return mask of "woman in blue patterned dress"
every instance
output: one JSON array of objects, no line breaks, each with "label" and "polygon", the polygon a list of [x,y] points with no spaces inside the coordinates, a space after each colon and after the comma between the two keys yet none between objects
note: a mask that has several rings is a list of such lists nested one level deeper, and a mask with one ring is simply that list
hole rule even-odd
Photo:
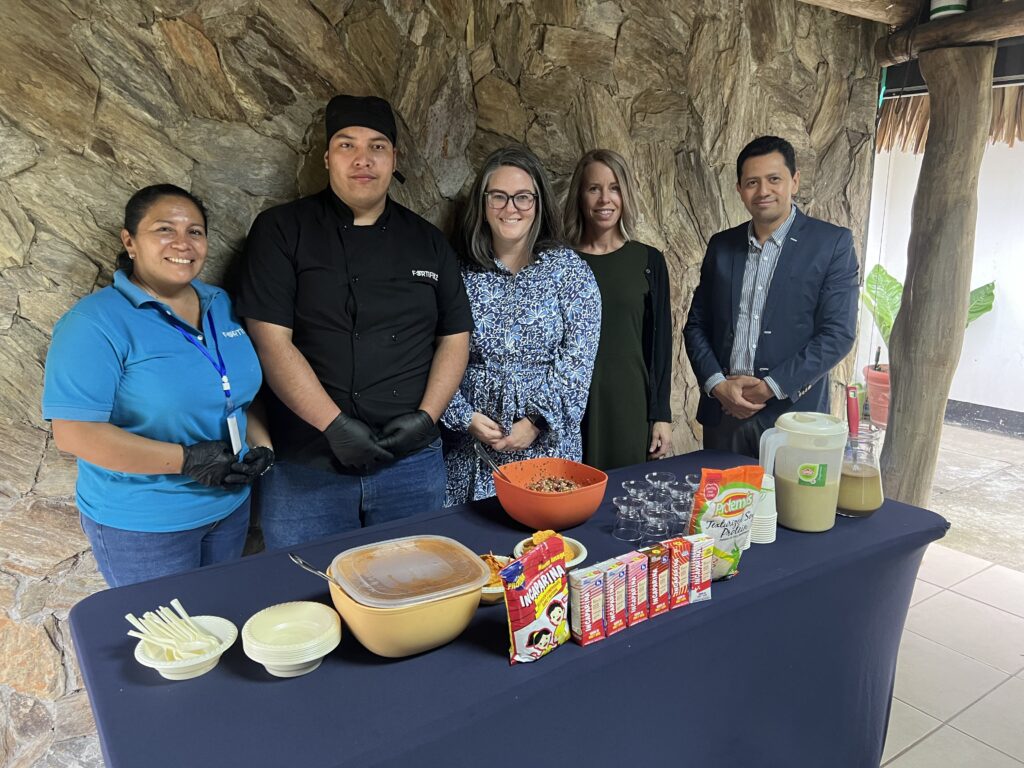
[{"label": "woman in blue patterned dress", "polygon": [[462,227],[463,276],[476,322],[471,341],[470,361],[460,387],[442,418],[447,475],[446,506],[495,495],[491,471],[474,455],[473,439],[483,443],[499,464],[542,456],[555,456],[580,461],[582,452],[580,426],[586,404],[600,332],[601,298],[591,270],[576,254],[559,243],[560,229],[551,188],[538,158],[523,147],[509,147],[490,154],[473,184]]}]

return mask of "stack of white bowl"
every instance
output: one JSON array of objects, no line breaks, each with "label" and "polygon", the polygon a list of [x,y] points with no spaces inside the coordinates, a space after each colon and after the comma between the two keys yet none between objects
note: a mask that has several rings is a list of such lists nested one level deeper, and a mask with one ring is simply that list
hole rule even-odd
[{"label": "stack of white bowl", "polygon": [[317,602],[297,601],[270,606],[249,618],[242,630],[243,650],[248,657],[264,666],[270,674],[280,677],[294,677],[316,670],[324,656],[338,646],[341,636],[341,624],[339,616],[333,608]]},{"label": "stack of white bowl", "polygon": [[754,516],[750,534],[750,542],[758,544],[768,544],[774,542],[776,538],[777,516],[775,493],[775,478],[769,474],[765,474],[762,483],[762,487],[754,505]]}]

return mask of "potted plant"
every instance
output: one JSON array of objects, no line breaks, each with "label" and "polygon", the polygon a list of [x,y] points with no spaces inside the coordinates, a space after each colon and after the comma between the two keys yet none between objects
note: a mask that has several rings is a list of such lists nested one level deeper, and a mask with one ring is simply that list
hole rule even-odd
[{"label": "potted plant", "polygon": [[[901,305],[903,284],[889,273],[882,265],[876,264],[868,274],[861,298],[870,313],[887,348],[894,322]],[[876,352],[874,364],[866,366],[863,371],[867,387],[869,415],[872,423],[881,428],[886,427],[889,404],[889,365],[880,363],[881,349],[880,345]],[[993,308],[995,285],[994,281],[971,290],[967,325]]]}]

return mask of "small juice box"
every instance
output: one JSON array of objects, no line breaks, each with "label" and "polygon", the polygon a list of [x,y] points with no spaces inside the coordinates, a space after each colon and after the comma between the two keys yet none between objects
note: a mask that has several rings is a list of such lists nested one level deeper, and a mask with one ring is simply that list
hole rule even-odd
[{"label": "small juice box", "polygon": [[714,538],[705,533],[682,537],[691,544],[690,559],[690,602],[693,603],[711,599],[712,559],[712,551],[714,543]]},{"label": "small juice box", "polygon": [[626,566],[626,583],[627,619],[628,625],[632,626],[648,619],[648,557],[638,552],[632,552],[616,558]]},{"label": "small juice box", "polygon": [[587,645],[605,638],[604,622],[604,572],[595,567],[577,569],[568,573],[570,610],[571,620],[570,626],[573,639],[580,645]]},{"label": "small juice box", "polygon": [[670,549],[670,589],[671,593],[670,608],[675,609],[689,604],[690,598],[689,590],[690,578],[690,558],[691,542],[681,537],[676,537],[663,543]]},{"label": "small juice box", "polygon": [[648,559],[648,574],[649,586],[648,590],[649,608],[649,617],[652,618],[669,610],[671,597],[670,588],[670,550],[662,544],[657,544],[639,550],[640,553],[646,555]]},{"label": "small juice box", "polygon": [[625,563],[615,559],[610,559],[594,566],[595,569],[599,569],[604,573],[605,585],[605,636],[610,636],[628,627],[627,590],[627,568]]}]

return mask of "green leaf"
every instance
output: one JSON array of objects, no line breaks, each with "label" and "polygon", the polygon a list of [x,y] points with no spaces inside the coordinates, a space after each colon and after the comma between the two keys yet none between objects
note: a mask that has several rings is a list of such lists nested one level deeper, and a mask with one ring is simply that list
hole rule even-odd
[{"label": "green leaf", "polygon": [[886,346],[888,346],[893,324],[901,306],[903,288],[902,284],[885,270],[880,264],[876,264],[868,274],[862,296],[865,305],[871,313]]},{"label": "green leaf", "polygon": [[979,317],[992,310],[994,302],[994,296],[995,284],[994,281],[971,290],[969,301],[969,307],[967,321],[968,325]]}]

